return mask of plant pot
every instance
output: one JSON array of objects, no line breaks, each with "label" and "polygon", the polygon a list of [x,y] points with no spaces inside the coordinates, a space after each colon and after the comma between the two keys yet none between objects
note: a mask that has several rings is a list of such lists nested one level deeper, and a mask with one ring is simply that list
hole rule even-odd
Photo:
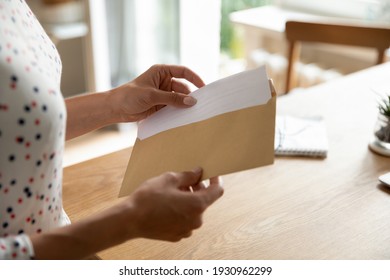
[{"label": "plant pot", "polygon": [[370,143],[369,145],[372,150],[377,153],[382,154],[380,155],[390,156],[390,117],[379,113],[377,122],[374,131],[374,135],[373,139]]}]

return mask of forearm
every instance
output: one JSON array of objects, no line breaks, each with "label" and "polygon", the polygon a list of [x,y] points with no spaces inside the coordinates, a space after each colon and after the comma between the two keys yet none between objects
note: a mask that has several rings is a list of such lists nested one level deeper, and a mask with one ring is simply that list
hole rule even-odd
[{"label": "forearm", "polygon": [[66,139],[68,140],[84,134],[107,125],[114,123],[118,121],[115,117],[114,110],[112,109],[109,92],[103,92],[101,93],[97,93],[85,94],[69,98],[66,99],[67,114],[67,118]]},{"label": "forearm", "polygon": [[132,81],[110,90],[106,92],[82,95],[66,99],[67,112],[68,117],[67,122],[66,139],[68,140],[107,125],[120,122],[132,122],[144,119],[157,111],[163,107],[168,105],[180,108],[187,108],[196,104],[196,99],[187,95],[191,92],[187,84],[178,79],[184,79],[192,83],[198,87],[204,86],[204,83],[198,75],[189,69],[181,66],[167,65],[155,65]]},{"label": "forearm", "polygon": [[36,235],[31,237],[36,259],[83,259],[93,255],[100,251],[119,244],[134,237],[128,227],[129,222],[132,216],[131,211],[128,206],[118,205],[95,215],[91,217],[68,226],[56,229],[50,232]]}]

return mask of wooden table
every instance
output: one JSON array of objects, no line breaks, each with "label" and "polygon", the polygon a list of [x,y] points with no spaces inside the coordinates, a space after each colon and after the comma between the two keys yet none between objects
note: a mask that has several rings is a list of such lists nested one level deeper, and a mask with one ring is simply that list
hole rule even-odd
[{"label": "wooden table", "polygon": [[[321,115],[325,117],[330,146],[328,157],[324,160],[303,158],[277,158],[273,165],[224,176],[225,195],[206,211],[203,226],[190,238],[177,243],[172,243],[139,239],[128,242],[100,253],[102,259],[390,259],[390,190],[378,183],[378,176],[390,170],[390,159],[373,153],[368,148],[368,142],[373,133],[377,112],[374,90],[390,88],[390,62],[304,91],[294,95],[278,98],[278,113],[300,115]],[[63,196],[65,209],[74,222],[115,203],[131,150],[127,149],[66,168],[64,172],[64,186]]]},{"label": "wooden table", "polygon": [[[258,66],[252,59],[253,50],[262,49],[272,54],[279,54],[283,55],[287,54],[288,46],[284,31],[286,22],[290,20],[301,21],[310,21],[326,23],[332,23],[361,26],[384,27],[389,27],[389,24],[361,19],[354,19],[345,17],[325,16],[308,12],[302,12],[272,5],[232,12],[230,15],[230,21],[236,26],[242,29],[245,55],[248,70]],[[305,60],[318,63],[327,67],[331,66],[340,70],[344,73],[350,73],[373,65],[376,57],[376,53],[370,49],[341,46],[314,44],[304,44],[302,50],[302,55]]]},{"label": "wooden table", "polygon": [[266,33],[276,35],[285,36],[283,35],[285,28],[285,23],[290,20],[301,21],[311,21],[329,23],[335,22],[353,25],[381,26],[388,27],[388,24],[381,22],[377,22],[361,19],[354,19],[349,17],[333,16],[326,16],[313,12],[302,12],[282,7],[272,5],[268,5],[234,12],[230,14],[230,20],[234,23],[258,30],[261,30]]}]

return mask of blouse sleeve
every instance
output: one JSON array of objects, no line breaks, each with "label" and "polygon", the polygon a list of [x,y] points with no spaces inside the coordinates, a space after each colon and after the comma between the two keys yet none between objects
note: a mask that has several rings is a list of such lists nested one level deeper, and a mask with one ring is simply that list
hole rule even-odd
[{"label": "blouse sleeve", "polygon": [[27,235],[23,234],[21,235],[17,235],[4,238],[0,238],[0,260],[16,260],[14,259],[25,260],[34,259],[34,252],[32,244],[30,239]]}]

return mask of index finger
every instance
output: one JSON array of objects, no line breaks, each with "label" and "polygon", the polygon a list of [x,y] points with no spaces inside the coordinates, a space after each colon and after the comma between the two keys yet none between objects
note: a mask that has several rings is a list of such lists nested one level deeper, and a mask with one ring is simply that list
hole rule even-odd
[{"label": "index finger", "polygon": [[204,86],[205,84],[201,78],[194,72],[188,68],[184,66],[174,65],[163,65],[163,70],[168,71],[172,77],[179,78],[183,78],[187,80],[199,88]]}]

